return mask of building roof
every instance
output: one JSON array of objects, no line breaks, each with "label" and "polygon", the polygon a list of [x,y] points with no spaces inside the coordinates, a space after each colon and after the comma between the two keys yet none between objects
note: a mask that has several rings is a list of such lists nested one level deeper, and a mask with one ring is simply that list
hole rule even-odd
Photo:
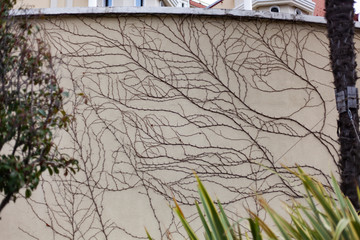
[{"label": "building roof", "polygon": [[188,2],[190,3],[190,7],[199,8],[206,8],[207,6],[202,4],[202,3],[191,0]]},{"label": "building roof", "polygon": [[206,7],[207,8],[212,8],[218,4],[224,1],[225,0],[218,0],[214,2]]}]

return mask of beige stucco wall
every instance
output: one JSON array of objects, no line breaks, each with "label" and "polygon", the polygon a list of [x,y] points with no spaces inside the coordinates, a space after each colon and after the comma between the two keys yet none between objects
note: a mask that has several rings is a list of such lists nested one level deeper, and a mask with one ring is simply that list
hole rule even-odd
[{"label": "beige stucco wall", "polygon": [[73,7],[87,7],[88,5],[88,0],[73,0]]},{"label": "beige stucco wall", "polygon": [[62,8],[66,7],[66,0],[58,0],[57,3],[57,7]]},{"label": "beige stucco wall", "polygon": [[[329,174],[337,171],[336,111],[325,28],[323,24],[272,19],[243,17],[161,14],[118,14],[109,15],[51,16],[37,20],[46,31],[43,37],[51,43],[53,53],[59,57],[58,75],[63,78],[63,87],[69,91],[68,111],[73,114],[76,120],[67,133],[58,133],[61,149],[79,160],[81,171],[74,176],[46,176],[31,200],[21,199],[5,209],[0,222],[1,237],[8,240],[29,239],[145,239],[145,226],[156,239],[166,239],[168,235],[175,239],[184,239],[179,224],[169,206],[173,195],[196,225],[193,204],[197,195],[193,171],[196,171],[213,196],[222,200],[229,215],[235,219],[247,216],[246,207],[264,216],[256,201],[256,195],[263,195],[276,209],[283,210],[281,203],[299,195],[299,182],[287,174],[282,165],[292,167],[299,165],[326,184]],[[287,181],[282,180],[278,174],[286,177]]]},{"label": "beige stucco wall", "polygon": [[[32,8],[50,8],[51,6],[51,0],[19,0],[15,6],[15,8],[19,7]],[[88,1],[86,0],[73,0],[73,7],[87,7],[88,5]],[[61,8],[67,7],[66,0],[56,0],[57,4],[56,7]]]},{"label": "beige stucco wall", "polygon": [[[17,8],[21,6],[28,8],[49,8],[50,6],[50,0],[19,0],[15,7]],[[135,0],[113,0],[113,6],[116,7],[124,7],[135,6]],[[72,3],[72,7],[88,7],[88,0],[73,0]],[[147,7],[159,7],[160,5],[160,1],[158,0],[145,0],[144,2],[144,6]],[[66,2],[66,0],[57,0],[57,3],[56,7],[61,8],[67,7]],[[99,3],[100,7],[101,3]]]},{"label": "beige stucco wall", "polygon": [[37,1],[29,0],[18,0],[16,5],[15,7],[35,8],[49,8],[50,6],[50,0],[35,0]]}]

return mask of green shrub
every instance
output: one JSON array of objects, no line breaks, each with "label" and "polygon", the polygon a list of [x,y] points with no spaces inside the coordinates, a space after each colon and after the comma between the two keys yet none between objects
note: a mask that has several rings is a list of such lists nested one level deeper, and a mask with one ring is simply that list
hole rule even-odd
[{"label": "green shrub", "polygon": [[[242,234],[239,223],[231,224],[224,211],[220,201],[217,201],[217,208],[197,175],[198,189],[203,210],[201,210],[199,203],[195,203],[203,228],[204,235],[206,240],[229,240],[252,239],[258,240],[265,239],[297,239],[301,240],[312,239],[360,239],[360,218],[348,198],[344,197],[335,178],[332,177],[332,191],[327,191],[322,184],[305,173],[300,168],[296,171],[291,172],[301,180],[305,190],[304,198],[306,199],[306,204],[302,204],[294,200],[291,206],[289,204],[288,219],[280,215],[264,200],[260,196],[259,203],[271,217],[274,223],[273,229],[255,214],[249,211],[250,217],[248,220],[250,232]],[[182,212],[180,207],[174,198],[175,205],[174,210],[177,214],[190,239],[195,240],[200,239],[193,230]],[[148,233],[148,239],[152,239]]]},{"label": "green shrub", "polygon": [[49,171],[50,175],[59,173],[62,168],[65,175],[71,172],[75,173],[78,165],[76,160],[58,150],[54,135],[59,130],[66,129],[73,118],[64,111],[64,100],[68,95],[61,87],[48,44],[44,41],[39,28],[29,21],[27,16],[17,16],[10,14],[11,8],[16,4],[16,0],[0,0],[0,153],[0,193],[3,197],[0,203],[0,213],[11,200],[15,201],[20,191],[24,190],[25,197],[29,198],[38,185],[42,175],[45,171]]}]

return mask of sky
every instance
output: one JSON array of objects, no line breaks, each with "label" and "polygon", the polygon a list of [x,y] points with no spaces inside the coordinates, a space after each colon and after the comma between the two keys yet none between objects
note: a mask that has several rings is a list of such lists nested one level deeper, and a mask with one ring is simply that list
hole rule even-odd
[{"label": "sky", "polygon": [[357,13],[359,13],[360,11],[360,1],[358,2],[357,0],[354,6],[356,14]]}]

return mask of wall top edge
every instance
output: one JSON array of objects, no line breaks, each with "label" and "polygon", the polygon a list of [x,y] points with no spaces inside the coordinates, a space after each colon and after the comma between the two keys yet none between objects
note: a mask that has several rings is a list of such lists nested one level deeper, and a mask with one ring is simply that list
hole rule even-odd
[{"label": "wall top edge", "polygon": [[[255,11],[249,11],[237,9],[214,9],[192,8],[183,8],[149,7],[146,8],[142,7],[75,7],[73,8],[50,8],[28,9],[18,9],[12,10],[12,14],[16,16],[28,15],[33,16],[39,15],[48,16],[71,15],[103,15],[107,14],[114,15],[120,15],[124,14],[128,15],[132,14],[167,15],[189,15],[212,16],[222,16],[241,17],[254,18],[278,20],[295,21],[311,23],[323,24],[327,23],[324,17],[304,15],[298,15],[283,13],[278,13]],[[360,22],[355,22],[355,27],[360,29]]]}]

